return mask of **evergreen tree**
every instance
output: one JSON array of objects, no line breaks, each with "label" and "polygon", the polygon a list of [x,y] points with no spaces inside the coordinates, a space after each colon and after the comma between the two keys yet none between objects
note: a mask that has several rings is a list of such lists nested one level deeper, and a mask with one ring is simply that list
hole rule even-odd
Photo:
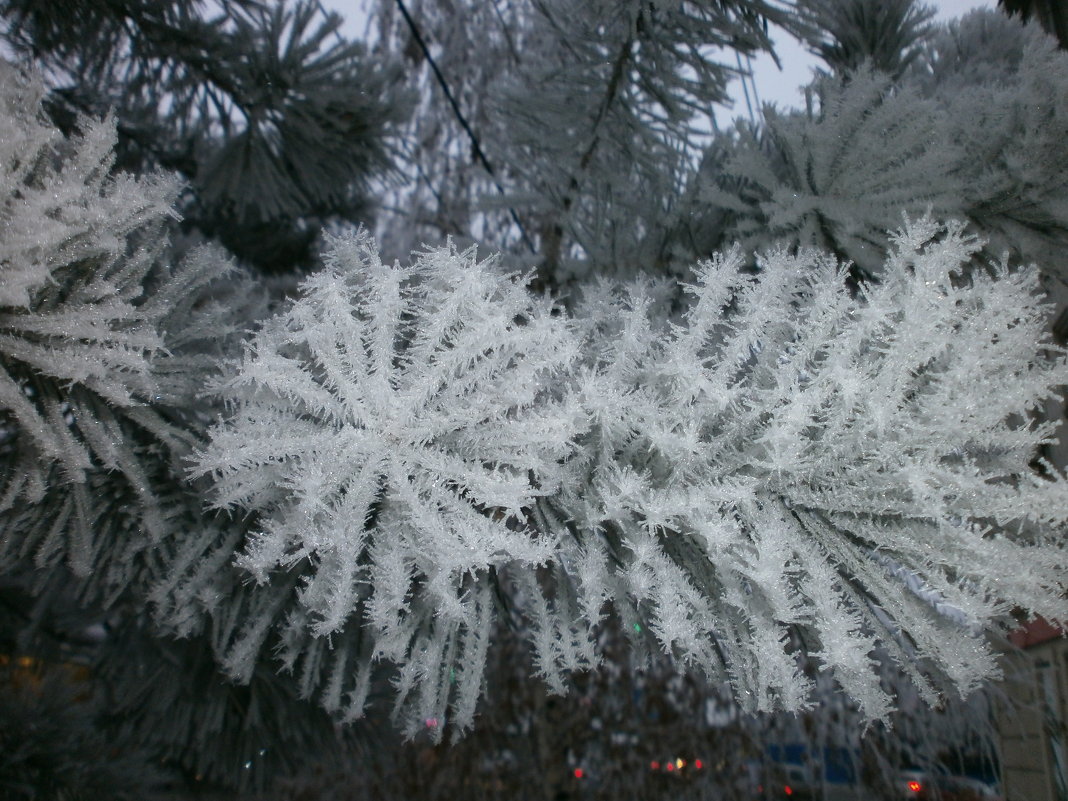
[{"label": "evergreen tree", "polygon": [[[85,3],[86,15],[60,21],[34,4],[8,3],[8,33],[60,76],[77,64],[99,99],[122,79],[144,88],[106,115],[63,120],[62,108],[96,108],[53,91],[28,71],[1,69],[0,346],[3,612],[7,652],[53,667],[85,664],[96,703],[69,715],[74,765],[98,752],[90,726],[113,736],[132,787],[151,786],[147,757],[172,781],[248,789],[339,743],[332,730],[375,731],[385,706],[402,736],[425,745],[470,732],[485,694],[518,676],[560,695],[624,669],[676,667],[728,696],[737,714],[811,710],[833,687],[846,691],[841,719],[887,721],[898,703],[931,707],[976,690],[999,672],[988,637],[1013,625],[1015,612],[1066,622],[1068,490],[1061,467],[1041,457],[1059,431],[1037,411],[1068,382],[1066,353],[1050,341],[1039,270],[1018,260],[1053,255],[1067,226],[1058,191],[1066,169],[1055,129],[1068,104],[1062,56],[1033,30],[980,15],[930,35],[910,5],[879,22],[900,34],[893,49],[831,25],[830,2],[803,22],[778,3],[586,5],[569,15],[555,2],[480,5],[465,16],[400,3],[379,6],[380,48],[408,52],[421,96],[401,172],[421,183],[390,190],[399,210],[380,221],[390,248],[430,234],[434,241],[393,264],[354,226],[326,237],[322,266],[281,303],[214,246],[177,256],[166,242],[172,203],[222,229],[232,222],[309,219],[319,211],[293,201],[315,195],[335,212],[378,157],[314,126],[334,119],[356,68],[344,46],[317,57],[330,26],[311,31],[311,5],[264,7],[249,0],[206,20],[195,6]],[[695,122],[724,91],[727,73],[707,48],[766,46],[765,19],[791,24],[836,60],[810,91],[810,107],[705,141]],[[181,124],[151,141],[195,141],[196,193],[184,206],[173,178],[112,172],[113,153],[136,170],[165,160],[119,137],[135,111]],[[966,109],[1008,101],[1022,88],[1048,105],[981,144],[960,122]],[[543,732],[538,767],[554,773],[545,788],[566,789],[559,765],[583,769]],[[190,78],[218,63],[234,66],[233,95]],[[255,71],[278,56],[288,70],[277,96]],[[502,260],[441,238],[447,232],[505,249]],[[906,746],[875,742],[866,753],[900,765]],[[982,48],[988,25],[1014,26],[997,49]],[[1008,145],[1018,124],[1038,127],[1020,138],[1028,165]],[[566,307],[540,290],[566,284],[575,290]],[[954,215],[992,237],[996,257]],[[24,759],[0,780],[27,784]],[[372,761],[394,742],[362,743]],[[547,701],[535,717],[562,725]]]},{"label": "evergreen tree", "polygon": [[916,62],[911,82],[946,110],[944,139],[959,154],[952,164],[953,178],[961,187],[960,211],[988,236],[992,255],[1007,251],[1022,260],[1038,264],[1046,276],[1063,285],[1068,277],[1062,254],[1068,243],[1068,171],[1062,139],[1068,128],[1068,53],[1034,24],[1023,25],[993,12],[974,12],[944,28],[926,44],[924,56]]}]

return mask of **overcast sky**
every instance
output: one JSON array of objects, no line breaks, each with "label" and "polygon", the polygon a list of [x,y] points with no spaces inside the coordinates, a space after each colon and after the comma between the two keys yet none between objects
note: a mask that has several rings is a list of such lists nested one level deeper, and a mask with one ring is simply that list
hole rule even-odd
[{"label": "overcast sky", "polygon": [[[790,36],[780,31],[780,36],[775,37],[777,54],[782,65],[781,71],[769,56],[763,55],[751,61],[757,93],[762,103],[774,103],[781,107],[800,105],[803,101],[799,88],[809,82],[817,60]],[[338,11],[346,20],[342,33],[350,39],[364,39],[366,26],[365,0],[321,0],[324,7]],[[994,8],[997,0],[928,0],[938,11],[937,20],[946,20],[958,17],[974,8]],[[720,124],[727,124],[733,117],[747,113],[744,95],[739,81],[733,84],[735,101],[734,109],[724,109],[717,117]]]}]

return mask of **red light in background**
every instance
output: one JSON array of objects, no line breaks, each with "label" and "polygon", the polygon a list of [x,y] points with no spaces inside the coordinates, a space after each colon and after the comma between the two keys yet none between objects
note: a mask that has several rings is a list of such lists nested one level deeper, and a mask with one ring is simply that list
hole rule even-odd
[{"label": "red light in background", "polygon": [[694,763],[694,768],[697,770],[701,770],[703,766],[703,764],[702,760],[698,759],[696,759]]},{"label": "red light in background", "polygon": [[576,779],[582,779],[584,775],[584,772],[582,768],[575,768],[573,772]]},{"label": "red light in background", "polygon": [[653,770],[658,770],[660,769],[660,765],[659,761],[652,761],[650,764],[650,769]]},{"label": "red light in background", "polygon": [[785,785],[787,786],[784,786],[784,791],[785,795],[790,796],[794,793],[792,789],[789,785]]},{"label": "red light in background", "polygon": [[920,782],[913,780],[908,782],[908,789],[914,792],[919,792],[922,790],[922,786]]},{"label": "red light in background", "polygon": [[669,762],[667,763],[666,764],[666,770],[670,772],[674,770],[674,763],[670,762]]}]

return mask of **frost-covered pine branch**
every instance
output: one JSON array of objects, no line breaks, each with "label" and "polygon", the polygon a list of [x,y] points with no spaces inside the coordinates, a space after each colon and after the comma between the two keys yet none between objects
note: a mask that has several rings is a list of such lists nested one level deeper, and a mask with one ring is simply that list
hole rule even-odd
[{"label": "frost-covered pine branch", "polygon": [[601,273],[628,277],[644,270],[666,271],[670,257],[668,244],[678,201],[699,150],[696,144],[714,105],[727,103],[726,87],[735,70],[714,57],[727,47],[745,55],[772,48],[764,26],[770,21],[790,28],[796,21],[784,4],[750,0],[703,4],[684,3],[655,5],[629,0],[590,0],[578,6],[565,0],[544,0],[527,4],[522,46],[539,57],[522,61],[495,84],[494,104],[504,113],[494,144],[512,179],[507,193],[537,233],[542,272],[555,285]]},{"label": "frost-covered pine branch", "polygon": [[[209,320],[207,310],[194,308],[206,284],[231,268],[217,253],[203,250],[172,269],[164,263],[167,241],[165,229],[179,187],[174,179],[157,174],[140,178],[110,173],[116,132],[113,120],[80,120],[81,133],[65,139],[43,114],[41,79],[0,62],[0,205],[0,409],[3,415],[0,448],[0,508],[4,530],[0,561],[6,569],[29,557],[40,570],[64,562],[82,577],[112,575],[121,587],[136,543],[144,548],[170,531],[154,484],[158,473],[168,472],[168,452],[190,446],[192,437],[181,423],[182,412],[161,405],[185,403],[200,375],[185,344],[197,335],[186,327]],[[202,338],[218,337],[222,330],[215,318],[209,333],[201,329]],[[134,536],[111,536],[118,529]]]},{"label": "frost-covered pine branch", "polygon": [[[720,60],[727,48],[746,54],[772,50],[768,22],[793,30],[796,20],[791,3],[774,0],[728,0],[714,4],[676,3],[650,5],[636,0],[589,0],[580,4],[559,0],[411,4],[405,20],[392,0],[376,1],[380,46],[411,62],[410,82],[422,99],[410,125],[402,167],[410,178],[390,194],[389,224],[381,231],[383,249],[403,253],[427,238],[469,237],[538,264],[542,279],[553,285],[602,272],[626,277],[646,269],[685,271],[687,264],[676,264],[672,242],[679,198],[709,125],[713,105],[728,102],[727,86],[737,69],[733,58]],[[431,57],[457,106],[453,108],[414,39],[413,27],[431,48]],[[472,156],[475,139],[493,169]]]},{"label": "frost-covered pine branch", "polygon": [[935,14],[935,9],[912,0],[887,0],[875,4],[862,0],[798,0],[797,11],[802,20],[809,25],[811,31],[805,38],[808,48],[836,73],[848,74],[866,65],[888,75],[899,76],[920,56],[924,42],[932,33],[931,21]]},{"label": "frost-covered pine branch", "polygon": [[1039,300],[1036,271],[973,265],[980,243],[955,224],[943,228],[926,219],[910,222],[894,236],[881,283],[850,292],[843,267],[818,252],[770,251],[752,274],[738,250],[701,265],[683,325],[666,328],[650,315],[641,287],[597,297],[589,318],[619,322],[589,340],[595,361],[580,383],[582,400],[594,425],[584,444],[588,480],[571,486],[563,504],[577,537],[560,539],[564,558],[583,596],[610,601],[679,660],[730,682],[747,707],[760,710],[805,707],[812,686],[799,667],[797,648],[814,655],[870,717],[883,717],[892,704],[872,667],[873,649],[879,643],[904,667],[930,702],[950,687],[966,693],[998,670],[982,632],[1016,607],[1063,621],[1068,560],[1062,532],[1068,516],[1068,484],[1049,466],[1031,467],[1039,446],[1053,438],[1053,424],[1030,419],[1030,413],[1068,378],[1063,353],[1042,342],[1047,310]]},{"label": "frost-covered pine branch", "polygon": [[[196,456],[194,474],[214,477],[216,506],[258,511],[259,527],[238,560],[259,582],[284,580],[285,572],[300,571],[306,576],[295,592],[296,618],[318,639],[364,625],[374,640],[373,656],[399,664],[399,693],[416,695],[410,720],[442,719],[453,691],[447,676],[459,676],[452,706],[463,726],[471,720],[494,611],[489,581],[496,570],[517,564],[530,571],[554,559],[553,532],[536,530],[529,513],[535,499],[559,490],[579,420],[573,409],[551,394],[576,355],[577,344],[549,304],[533,298],[521,281],[498,272],[493,263],[449,246],[423,253],[409,266],[383,264],[366,232],[332,241],[324,270],[305,281],[300,299],[256,333],[239,365],[215,390],[233,407],[226,421],[213,429],[211,445]],[[253,621],[226,658],[232,672],[241,675],[270,631],[264,619]]]},{"label": "frost-covered pine branch", "polygon": [[977,10],[947,25],[933,38],[905,80],[946,109],[944,138],[960,155],[953,172],[964,189],[961,198],[963,212],[988,241],[988,252],[999,255],[1006,250],[1023,262],[1034,261],[1045,274],[1056,277],[1062,284],[1068,282],[1064,256],[1068,243],[1068,157],[1064,144],[1068,123],[1068,53],[1057,47],[1057,41],[1032,23],[1026,25],[993,10]]},{"label": "frost-covered pine branch", "polygon": [[[1055,431],[1028,414],[1068,378],[1062,353],[1041,341],[1045,318],[1034,271],[977,265],[978,239],[924,218],[896,233],[880,284],[855,287],[837,261],[813,251],[767,253],[754,273],[737,250],[700,266],[688,311],[676,325],[653,309],[658,293],[639,283],[593,293],[569,325],[584,338],[587,357],[579,363],[568,324],[515,283],[450,247],[426,252],[408,267],[382,265],[367,235],[334,241],[327,270],[305,283],[302,297],[251,339],[245,358],[217,388],[233,409],[196,460],[195,473],[214,477],[217,506],[258,513],[258,531],[237,559],[261,584],[242,591],[245,617],[219,609],[227,668],[241,678],[266,642],[276,642],[286,666],[315,654],[301,681],[330,708],[360,714],[372,659],[396,665],[397,708],[409,734],[450,717],[461,729],[470,724],[500,594],[524,617],[538,675],[562,692],[569,672],[597,664],[596,631],[605,614],[615,613],[635,640],[731,684],[746,707],[798,709],[811,702],[798,648],[817,660],[871,717],[885,717],[893,703],[881,686],[874,650],[881,645],[931,702],[949,690],[969,691],[998,670],[982,634],[1016,608],[1065,620],[1065,549],[1060,527],[1068,520],[1068,493],[1063,477],[1046,464],[1037,473],[1030,460]],[[221,567],[234,543],[215,550]]]},{"label": "frost-covered pine branch", "polygon": [[890,77],[863,67],[847,78],[823,76],[811,86],[808,110],[781,113],[766,107],[762,128],[740,127],[713,144],[692,189],[698,214],[708,216],[720,247],[737,240],[749,251],[778,242],[822,249],[851,262],[863,276],[876,276],[882,268],[887,236],[904,211],[917,216],[929,209],[939,216],[961,215],[966,189],[954,170],[964,155],[945,135],[945,109],[914,89],[896,87]]},{"label": "frost-covered pine branch", "polygon": [[[995,259],[1006,251],[1024,263],[1034,261],[1047,274],[1065,280],[1062,254],[1068,242],[1068,156],[1063,145],[1068,116],[1068,55],[1035,25],[1025,26],[994,11],[977,11],[944,27],[931,37],[908,70],[894,69],[894,76],[871,69],[870,63],[832,76],[821,76],[807,89],[808,107],[803,111],[779,112],[769,106],[759,127],[740,126],[713,142],[690,188],[691,212],[684,227],[696,256],[739,240],[746,249],[758,249],[775,242],[822,248],[852,262],[860,275],[878,276],[887,244],[886,232],[894,228],[903,210],[917,216],[929,209],[936,217],[965,219],[982,232]],[[866,5],[832,2],[830,6]]]},{"label": "frost-covered pine branch", "polygon": [[178,200],[185,227],[222,242],[243,261],[277,274],[315,261],[314,239],[321,226],[366,218],[371,208],[368,180],[391,166],[390,128],[406,115],[407,98],[391,92],[399,77],[385,64],[369,57],[362,43],[341,36],[342,18],[314,0],[238,0],[99,3],[94,0],[71,0],[60,6],[29,0],[0,0],[0,34],[6,52],[36,64],[48,80],[48,104],[56,119],[113,116],[117,123],[116,158],[122,169],[141,174],[159,168],[177,172],[186,183]]}]

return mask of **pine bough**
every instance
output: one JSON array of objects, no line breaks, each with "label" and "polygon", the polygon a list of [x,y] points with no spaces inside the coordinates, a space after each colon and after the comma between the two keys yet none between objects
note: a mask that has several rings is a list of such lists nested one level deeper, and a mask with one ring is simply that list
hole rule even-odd
[{"label": "pine bough", "polygon": [[[227,409],[193,457],[190,478],[213,480],[212,504],[235,513],[231,528],[162,513],[157,482],[174,480],[156,455],[196,436],[194,414],[169,422],[220,351],[203,344],[224,329],[219,305],[195,309],[192,300],[220,261],[203,250],[174,271],[160,267],[159,227],[176,190],[169,180],[108,177],[114,129],[85,122],[81,138],[61,140],[40,114],[41,84],[5,66],[0,70],[2,213],[0,221],[0,443],[3,570],[31,556],[41,574],[63,561],[88,580],[117,568],[118,585],[133,552],[170,565],[147,594],[160,620],[180,634],[205,629],[230,675],[247,680],[267,648],[298,673],[301,692],[347,720],[362,714],[375,664],[393,665],[398,714],[410,734],[472,724],[496,618],[501,614],[529,638],[537,672],[559,692],[569,672],[597,666],[599,628],[611,614],[626,627],[637,652],[662,652],[729,685],[748,709],[799,709],[812,701],[802,657],[818,660],[872,719],[887,715],[891,703],[874,667],[877,646],[900,664],[930,703],[946,692],[967,692],[998,671],[985,635],[1021,612],[1067,621],[1066,480],[1042,455],[1056,433],[1039,406],[1068,382],[1065,353],[1045,339],[1048,309],[1039,297],[1037,271],[981,263],[978,241],[957,225],[911,220],[893,238],[877,283],[855,285],[845,266],[815,251],[770,251],[751,266],[737,249],[698,266],[680,318],[661,312],[661,287],[643,283],[594,285],[572,314],[531,293],[525,281],[450,245],[425,251],[409,265],[385,265],[365,232],[332,239],[323,270],[305,281],[300,296],[247,340],[243,357],[226,366],[211,390]],[[138,511],[131,526],[113,523],[115,502],[90,493],[93,480],[116,475]]]},{"label": "pine bough", "polygon": [[[302,576],[290,614],[278,622],[283,659],[296,660],[285,645],[361,633],[361,667],[351,677],[326,670],[320,693],[329,707],[359,716],[366,696],[368,661],[395,663],[399,713],[411,732],[449,718],[460,731],[471,723],[501,589],[522,611],[537,670],[558,691],[568,672],[597,665],[597,626],[612,609],[636,639],[729,684],[749,709],[802,709],[811,697],[800,654],[816,658],[872,718],[885,717],[892,705],[872,662],[878,644],[896,658],[932,704],[946,690],[971,691],[998,669],[983,633],[1017,609],[1064,621],[1068,495],[1063,477],[1039,456],[1055,425],[1036,417],[1037,404],[1068,380],[1063,353],[1043,340],[1047,310],[1039,299],[1036,272],[977,264],[978,239],[927,218],[908,222],[893,238],[880,284],[851,286],[845,267],[816,252],[770,251],[752,269],[737,249],[699,266],[683,319],[667,323],[648,284],[596,286],[570,317],[531,296],[524,282],[449,246],[420,254],[410,266],[385,266],[366,233],[334,240],[324,271],[308,280],[299,299],[250,339],[245,356],[215,388],[232,410],[197,457],[194,473],[214,478],[216,506],[259,514],[259,528],[237,560],[265,589],[295,571]],[[249,624],[229,664],[236,675],[267,638],[272,622],[264,616]]]},{"label": "pine bough", "polygon": [[203,287],[231,269],[217,251],[200,248],[175,267],[168,266],[166,229],[180,185],[171,175],[112,175],[116,136],[114,120],[78,120],[79,133],[65,138],[43,113],[44,84],[40,77],[0,61],[0,532],[0,572],[15,572],[26,559],[41,573],[60,564],[117,592],[130,582],[133,555],[154,548],[173,531],[153,483],[173,455],[189,449],[196,437],[177,423],[209,363],[197,358],[195,344],[225,340],[225,320],[234,314],[203,303]]}]

